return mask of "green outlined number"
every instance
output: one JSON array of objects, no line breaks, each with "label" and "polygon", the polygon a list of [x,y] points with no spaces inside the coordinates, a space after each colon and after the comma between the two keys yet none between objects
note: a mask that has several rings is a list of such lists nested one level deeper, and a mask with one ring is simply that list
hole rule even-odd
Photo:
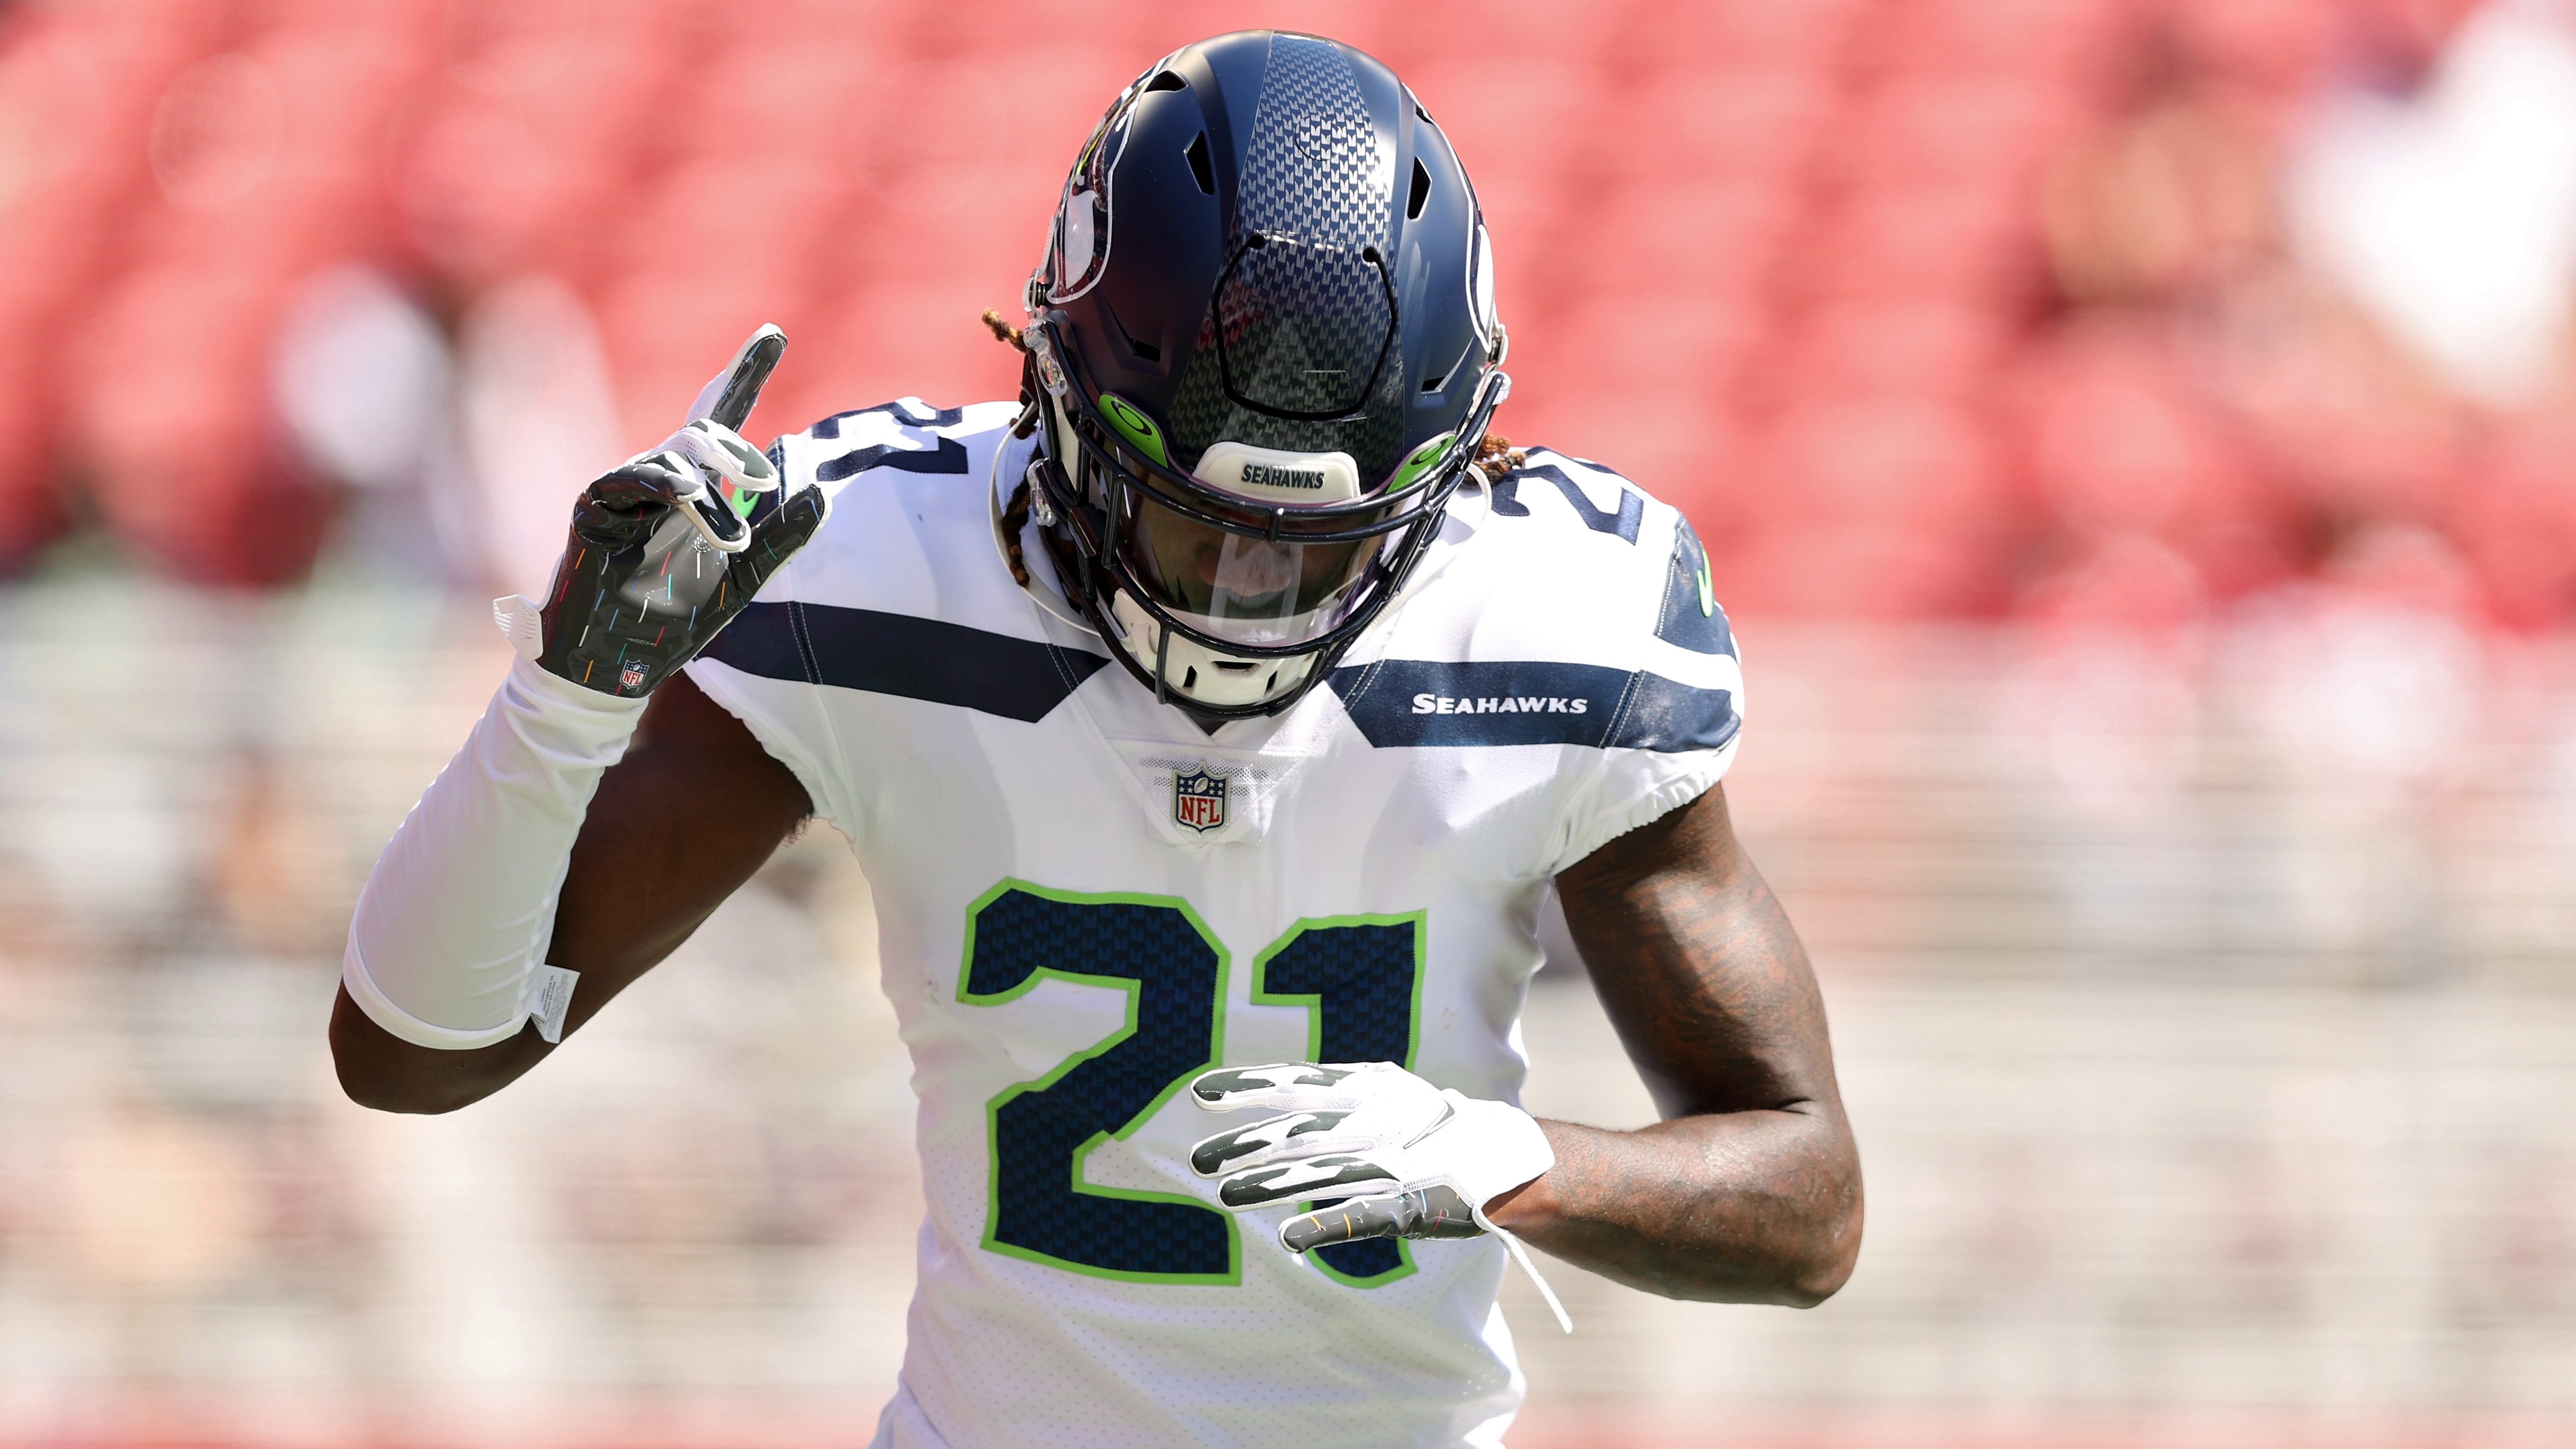
[{"label": "green outlined number", "polygon": [[1123,1279],[1172,1283],[1232,1283],[1240,1280],[1240,1242],[1229,1214],[1190,1197],[1096,1186],[1083,1181],[1084,1160],[1099,1143],[1136,1131],[1189,1077],[1218,1063],[1226,955],[1187,905],[1167,897],[1078,895],[1007,882],[977,902],[970,915],[960,1000],[992,1006],[1016,999],[1049,976],[1126,993],[1126,1022],[1118,1032],[1061,1063],[1041,1080],[1014,1086],[988,1104],[991,1165],[985,1248],[1071,1270]]},{"label": "green outlined number", "polygon": [[[1251,1001],[1258,1005],[1306,1005],[1311,1011],[1307,1060],[1319,1062],[1389,1061],[1411,1069],[1416,1055],[1425,932],[1422,912],[1398,916],[1352,916],[1303,921],[1255,959]],[[1376,1287],[1410,1274],[1414,1267],[1407,1243],[1379,1237],[1314,1249],[1316,1262],[1328,1275],[1353,1286]]]},{"label": "green outlined number", "polygon": [[[1005,880],[970,908],[959,1001],[975,1006],[1015,1001],[1047,977],[1123,992],[1128,1002],[1121,1030],[1068,1058],[1039,1080],[1015,1085],[988,1103],[990,1166],[985,1249],[1070,1270],[1134,1282],[1228,1284],[1240,1281],[1240,1242],[1231,1216],[1195,1198],[1085,1183],[1084,1160],[1102,1142],[1134,1133],[1192,1076],[1220,1063],[1228,955],[1189,906],[1176,898],[1119,894],[1085,895]],[[1309,1060],[1414,1062],[1426,932],[1422,913],[1302,920],[1254,959],[1253,1002],[1310,1009]],[[1370,1239],[1317,1250],[1318,1267],[1338,1281],[1361,1287],[1382,1286],[1414,1271],[1405,1244]]]}]

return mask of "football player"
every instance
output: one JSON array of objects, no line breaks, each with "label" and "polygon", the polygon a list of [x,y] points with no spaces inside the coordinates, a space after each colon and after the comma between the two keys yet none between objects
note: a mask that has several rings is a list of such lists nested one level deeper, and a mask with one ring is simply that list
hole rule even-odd
[{"label": "football player", "polygon": [[[1186,46],[1131,83],[1080,150],[1027,295],[1019,398],[944,409],[909,399],[839,414],[757,452],[736,434],[783,341],[764,328],[666,443],[590,485],[548,597],[497,606],[521,657],[460,752],[395,835],[356,906],[331,1039],[350,1096],[388,1111],[450,1111],[510,1083],[687,936],[807,818],[850,838],[876,895],[883,977],[913,1059],[927,1210],[901,1384],[877,1431],[880,1446],[1498,1444],[1523,1390],[1496,1297],[1519,1237],[1590,1270],[1672,1297],[1814,1305],[1843,1283],[1858,1249],[1862,1195],[1816,987],[1793,929],[1733,837],[1721,789],[1743,708],[1736,648],[1699,542],[1682,516],[1602,465],[1542,450],[1510,454],[1487,432],[1508,388],[1490,245],[1469,179],[1428,110],[1383,64],[1330,39],[1258,31]],[[1664,1120],[1630,1132],[1535,1120],[1514,1103],[1525,1072],[1518,1026],[1550,888]]]}]

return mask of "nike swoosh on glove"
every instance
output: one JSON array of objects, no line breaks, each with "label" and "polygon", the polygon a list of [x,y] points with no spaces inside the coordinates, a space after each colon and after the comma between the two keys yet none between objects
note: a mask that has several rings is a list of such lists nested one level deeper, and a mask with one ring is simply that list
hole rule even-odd
[{"label": "nike swoosh on glove", "polygon": [[704,649],[828,517],[828,499],[813,485],[783,494],[777,466],[734,431],[744,422],[785,346],[784,334],[772,325],[758,330],[699,396],[692,420],[666,440],[592,482],[576,504],[569,539],[544,606],[516,596],[495,600],[495,618],[518,651],[549,672],[603,694],[640,698]]},{"label": "nike swoosh on glove", "polygon": [[1295,1253],[1364,1237],[1457,1238],[1492,1233],[1503,1239],[1563,1323],[1565,1315],[1516,1238],[1487,1219],[1484,1208],[1496,1196],[1533,1180],[1554,1166],[1554,1152],[1537,1121],[1517,1107],[1440,1088],[1394,1063],[1331,1064],[1292,1062],[1206,1072],[1191,1081],[1190,1098],[1209,1111],[1267,1110],[1277,1115],[1203,1139],[1191,1150],[1191,1166],[1200,1176],[1218,1179],[1218,1203],[1239,1212],[1291,1202],[1327,1201],[1288,1218],[1278,1233],[1283,1247]]}]

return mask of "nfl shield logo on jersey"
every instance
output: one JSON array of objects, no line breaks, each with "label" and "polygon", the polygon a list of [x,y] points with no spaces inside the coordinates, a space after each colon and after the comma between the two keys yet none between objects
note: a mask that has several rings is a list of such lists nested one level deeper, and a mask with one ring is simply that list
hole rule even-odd
[{"label": "nfl shield logo on jersey", "polygon": [[1202,833],[1220,828],[1225,824],[1229,779],[1201,769],[1175,773],[1173,791],[1173,818],[1177,824]]},{"label": "nfl shield logo on jersey", "polygon": [[630,690],[641,687],[650,669],[646,661],[638,660],[630,660],[623,665],[620,678],[620,689]]}]

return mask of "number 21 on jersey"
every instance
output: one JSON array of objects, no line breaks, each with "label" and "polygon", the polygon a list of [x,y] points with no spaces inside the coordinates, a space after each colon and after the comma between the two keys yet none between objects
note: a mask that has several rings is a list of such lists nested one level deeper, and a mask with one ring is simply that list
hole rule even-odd
[{"label": "number 21 on jersey", "polygon": [[[1005,880],[970,907],[958,1000],[973,1006],[1015,1001],[1048,977],[1125,994],[1125,1022],[1119,1030],[1060,1062],[1041,1079],[1012,1086],[987,1104],[991,1165],[984,1248],[1060,1268],[1123,1280],[1173,1284],[1230,1284],[1240,1280],[1240,1243],[1232,1217],[1196,1197],[1087,1184],[1083,1161],[1100,1142],[1133,1134],[1194,1074],[1221,1064],[1228,955],[1194,910],[1178,898],[1127,894],[1079,894]],[[1309,1009],[1308,1060],[1414,1062],[1425,943],[1423,913],[1303,920],[1253,958],[1252,1003]],[[1317,1265],[1336,1280],[1363,1288],[1397,1280],[1413,1270],[1406,1244],[1374,1238],[1316,1250]]]}]

